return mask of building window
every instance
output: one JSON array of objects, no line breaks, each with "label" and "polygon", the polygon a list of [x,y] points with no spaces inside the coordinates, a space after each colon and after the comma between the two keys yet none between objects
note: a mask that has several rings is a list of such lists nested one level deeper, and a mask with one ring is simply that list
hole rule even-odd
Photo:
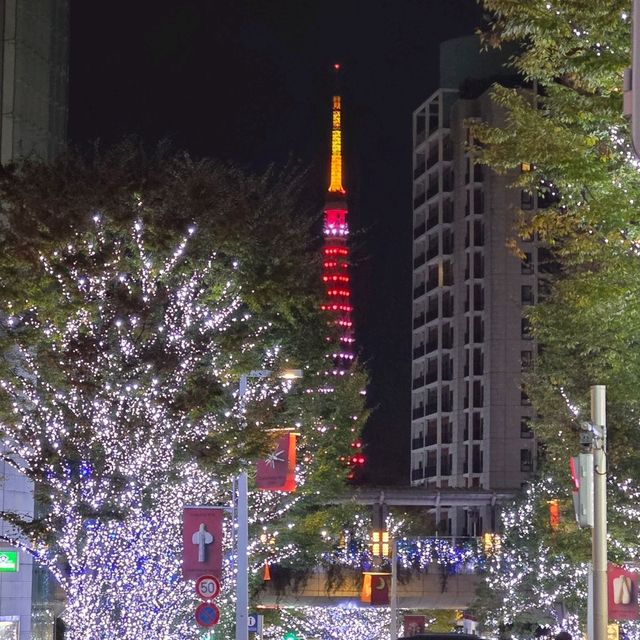
[{"label": "building window", "polygon": [[534,206],[534,198],[532,193],[526,190],[521,190],[521,209],[526,210],[531,210]]},{"label": "building window", "polygon": [[472,450],[472,473],[483,473],[483,453],[481,449],[480,445],[473,445]]},{"label": "building window", "polygon": [[530,305],[534,304],[534,298],[533,287],[530,285],[521,285],[521,303],[524,305]]},{"label": "building window", "polygon": [[474,220],[474,246],[484,246],[484,223],[480,220]]},{"label": "building window", "polygon": [[476,343],[482,343],[484,340],[484,322],[480,316],[474,316],[473,321],[473,341]]},{"label": "building window", "polygon": [[528,371],[532,367],[533,361],[533,351],[529,350],[521,351],[521,367],[522,371]]},{"label": "building window", "polygon": [[524,275],[528,275],[533,274],[534,269],[533,268],[532,254],[529,252],[525,252],[521,264],[521,273]]},{"label": "building window", "polygon": [[484,401],[484,389],[481,381],[477,380],[473,382],[473,408],[479,408],[483,407]]},{"label": "building window", "polygon": [[437,420],[429,420],[427,423],[427,430],[426,441],[425,445],[428,446],[437,445]]},{"label": "building window", "polygon": [[452,443],[453,439],[453,432],[452,425],[448,417],[442,418],[441,431],[441,444],[448,444]]},{"label": "building window", "polygon": [[533,471],[533,455],[531,449],[520,449],[520,468],[522,472],[529,472]]},{"label": "building window", "polygon": [[480,311],[484,310],[484,287],[480,284],[474,284],[474,302],[473,307],[475,311]]},{"label": "building window", "polygon": [[473,278],[484,278],[484,255],[480,252],[475,252],[473,255],[473,265],[474,271]]},{"label": "building window", "polygon": [[472,421],[472,436],[474,440],[483,440],[483,418],[481,414],[474,411]]},{"label": "building window", "polygon": [[484,359],[483,352],[481,348],[474,348],[473,353],[473,375],[484,375]]},{"label": "building window", "polygon": [[521,338],[528,340],[532,339],[533,337],[531,330],[531,326],[530,322],[528,318],[521,318]]},{"label": "building window", "polygon": [[442,286],[453,286],[453,272],[452,263],[448,260],[443,262],[442,267],[442,272],[443,276],[442,281]]},{"label": "building window", "polygon": [[526,416],[522,416],[520,423],[520,437],[527,439],[533,438],[533,432],[531,428],[531,418]]}]

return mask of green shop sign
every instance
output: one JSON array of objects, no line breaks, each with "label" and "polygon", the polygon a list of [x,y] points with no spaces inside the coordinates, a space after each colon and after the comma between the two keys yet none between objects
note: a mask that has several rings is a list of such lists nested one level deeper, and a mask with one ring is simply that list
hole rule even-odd
[{"label": "green shop sign", "polygon": [[0,550],[0,572],[17,572],[19,565],[19,558],[18,551],[10,550]]}]

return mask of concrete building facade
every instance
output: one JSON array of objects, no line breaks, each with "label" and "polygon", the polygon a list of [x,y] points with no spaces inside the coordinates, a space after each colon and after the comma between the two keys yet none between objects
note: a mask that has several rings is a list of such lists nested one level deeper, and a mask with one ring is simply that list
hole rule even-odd
[{"label": "concrete building facade", "polygon": [[[47,161],[59,154],[66,146],[67,124],[69,5],[67,0],[0,0],[0,109],[0,160],[3,164],[31,156]],[[56,603],[55,585],[46,571],[35,566],[29,553],[19,551],[18,571],[14,572],[0,571],[0,638],[10,640],[53,640],[56,635],[56,617],[60,610]],[[29,518],[34,516],[33,484],[4,460],[0,464],[0,511],[20,514]],[[14,537],[15,532],[7,522],[0,520],[0,535],[3,540]],[[2,565],[2,551],[16,551],[7,542],[0,542],[0,569]]]},{"label": "concrete building facade", "polygon": [[[473,162],[469,124],[476,120],[499,125],[502,115],[490,98],[485,80],[501,72],[500,58],[480,61],[474,37],[447,42],[442,47],[441,79],[449,86],[438,90],[413,113],[413,239],[411,484],[431,489],[446,488],[506,491],[517,489],[530,478],[536,466],[536,446],[529,425],[534,412],[522,387],[522,376],[534,361],[536,346],[528,330],[526,310],[539,296],[541,250],[535,239],[516,242],[524,258],[519,257],[508,244],[515,239],[518,210],[537,207],[537,197],[510,187],[513,175],[500,176]],[[495,530],[495,509],[442,505],[434,515],[439,533],[446,535],[475,535]],[[475,56],[461,53],[475,46]]]}]

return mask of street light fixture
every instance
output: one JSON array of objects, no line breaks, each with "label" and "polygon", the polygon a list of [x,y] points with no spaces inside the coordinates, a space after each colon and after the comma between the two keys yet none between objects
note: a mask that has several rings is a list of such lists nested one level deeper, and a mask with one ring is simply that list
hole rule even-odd
[{"label": "street light fixture", "polygon": [[[248,608],[249,604],[248,591],[249,572],[248,559],[248,478],[246,470],[242,470],[234,480],[233,495],[233,507],[236,536],[237,575],[236,582],[236,640],[248,640]],[[254,370],[240,376],[238,395],[241,401],[247,390],[248,378],[267,378],[274,375],[280,378],[291,380],[303,377],[303,371],[299,369],[285,369],[277,372],[270,370]]]}]

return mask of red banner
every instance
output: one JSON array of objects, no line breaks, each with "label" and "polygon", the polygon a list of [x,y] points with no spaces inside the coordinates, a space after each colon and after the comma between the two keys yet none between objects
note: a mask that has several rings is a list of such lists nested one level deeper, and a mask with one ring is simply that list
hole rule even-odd
[{"label": "red banner", "polygon": [[223,509],[207,507],[184,507],[183,512],[183,558],[182,573],[184,579],[195,579],[206,574],[211,574],[220,580],[222,569],[222,529]]},{"label": "red banner", "polygon": [[608,598],[609,620],[634,620],[638,619],[638,574],[627,570],[623,568],[610,563],[608,566],[607,577]]},{"label": "red banner", "polygon": [[363,584],[360,598],[361,602],[374,605],[388,605],[390,601],[389,597],[391,574],[387,573],[375,573],[367,572],[363,574]]},{"label": "red banner", "polygon": [[426,616],[422,615],[405,615],[403,619],[404,635],[406,637],[411,637],[425,632],[426,620]]},{"label": "red banner", "polygon": [[257,488],[264,490],[292,492],[296,487],[295,469],[296,463],[296,435],[291,432],[280,436],[274,449],[264,460],[258,461],[256,478]]}]

